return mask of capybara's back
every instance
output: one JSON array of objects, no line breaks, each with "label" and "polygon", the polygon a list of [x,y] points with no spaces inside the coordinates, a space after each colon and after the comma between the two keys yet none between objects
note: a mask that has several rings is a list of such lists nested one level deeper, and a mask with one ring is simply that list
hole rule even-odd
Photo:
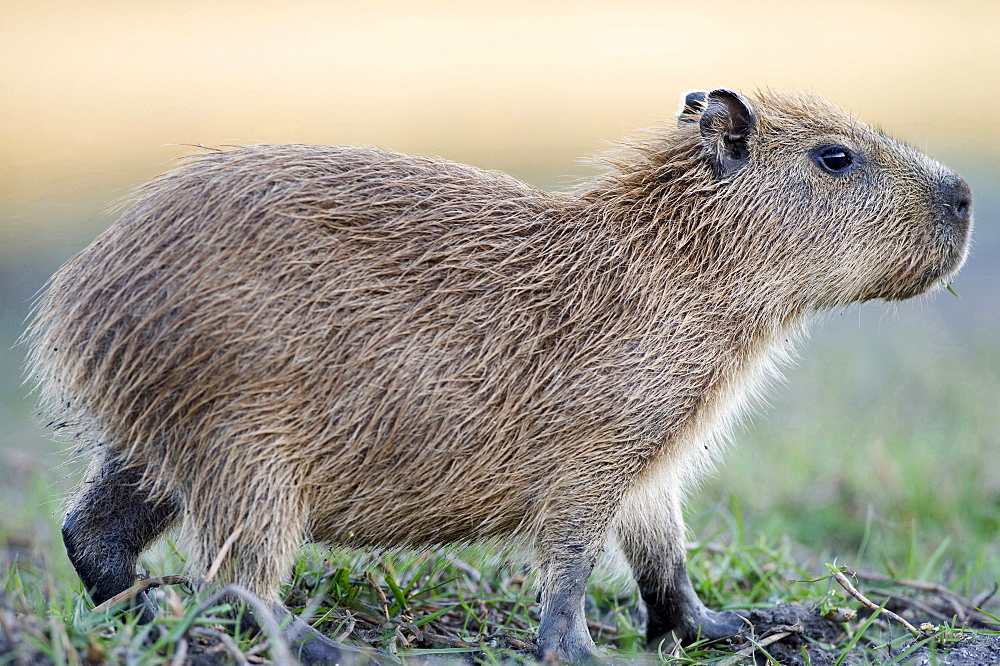
[{"label": "capybara's back", "polygon": [[[369,149],[260,146],[210,153],[150,184],[122,220],[58,273],[38,315],[46,333],[37,348],[41,365],[53,373],[59,398],[72,405],[73,428],[143,473],[143,481],[160,496],[200,492],[215,512],[222,497],[248,502],[271,486],[290,484],[310,495],[308,534],[348,545],[416,546],[530,531],[533,513],[551,503],[566,451],[555,442],[599,437],[592,424],[610,417],[592,377],[581,383],[579,372],[604,350],[586,331],[591,306],[573,300],[575,268],[566,262],[584,239],[571,223],[556,224],[547,212],[564,201],[501,175]],[[582,338],[574,349],[556,344],[571,331]],[[575,414],[563,422],[550,416],[560,412]]]},{"label": "capybara's back", "polygon": [[[593,653],[581,605],[588,574],[606,539],[615,540],[626,555],[650,613],[649,635],[722,636],[740,629],[740,617],[706,610],[685,576],[680,499],[684,485],[718,452],[720,439],[813,312],[871,298],[905,298],[927,290],[962,264],[971,220],[968,186],[948,169],[858,123],[817,97],[765,93],[752,100],[722,89],[688,96],[677,125],[613,157],[614,172],[572,195],[541,192],[506,175],[368,148],[259,146],[204,153],[145,187],[119,221],[57,273],[40,301],[30,334],[32,367],[54,418],[94,456],[87,482],[73,499],[63,531],[70,557],[95,601],[105,600],[132,584],[138,552],[181,518],[192,574],[202,577],[229,538],[226,577],[260,595],[280,614],[278,587],[301,543],[311,540],[356,546],[417,547],[495,537],[516,539],[535,551],[542,574],[541,653],[573,661]],[[293,620],[288,631],[306,661],[330,660],[345,649]],[[154,611],[147,598],[140,607],[147,620]]]}]

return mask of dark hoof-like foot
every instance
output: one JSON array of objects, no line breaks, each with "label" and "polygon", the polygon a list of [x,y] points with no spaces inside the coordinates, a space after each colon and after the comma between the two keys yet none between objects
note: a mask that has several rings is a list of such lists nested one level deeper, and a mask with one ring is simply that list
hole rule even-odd
[{"label": "dark hoof-like foot", "polygon": [[[355,647],[340,643],[325,636],[300,618],[292,614],[281,605],[271,609],[281,627],[280,631],[294,657],[304,665],[321,664],[339,664],[343,666],[366,666],[370,665],[400,663],[399,659],[391,655]],[[254,628],[261,628],[261,624],[251,611],[245,618]]]},{"label": "dark hoof-like foot", "polygon": [[606,662],[596,651],[580,651],[568,652],[564,650],[545,650],[539,649],[535,656],[541,664],[601,664]]},{"label": "dark hoof-like foot", "polygon": [[140,624],[147,624],[152,622],[155,618],[158,611],[158,607],[151,593],[147,591],[139,594],[135,598],[129,612],[136,616]]},{"label": "dark hoof-like foot", "polygon": [[[539,661],[545,664],[594,664],[603,662],[585,625],[581,626],[551,622],[541,626],[537,637],[538,651],[536,656]],[[561,631],[553,631],[553,625],[559,626]]]},{"label": "dark hoof-like foot", "polygon": [[594,664],[602,662],[596,647],[581,614],[578,618],[571,615],[560,615],[554,614],[541,622],[537,636],[538,651],[536,655],[537,659],[544,664]]},{"label": "dark hoof-like foot", "polygon": [[750,627],[747,616],[744,612],[730,610],[717,612],[703,608],[695,617],[663,632],[661,627],[652,628],[650,632],[647,645],[651,648],[658,646],[664,639],[673,636],[679,643],[687,645],[704,640],[713,641],[736,635]]},{"label": "dark hoof-like foot", "polygon": [[303,665],[324,664],[339,664],[343,666],[363,666],[396,663],[400,661],[388,655],[375,653],[343,644],[322,636],[312,636],[307,640],[296,645],[290,645],[291,652]]},{"label": "dark hoof-like foot", "polygon": [[689,636],[691,640],[701,639],[716,640],[735,635],[745,630],[750,626],[745,615],[739,612],[730,610],[717,612],[706,610],[699,624],[695,627],[694,635]]},{"label": "dark hoof-like foot", "polygon": [[[124,614],[136,618],[139,624],[148,624],[154,621],[158,613],[159,608],[151,591],[147,590],[137,594],[130,600],[124,600],[109,608],[108,612],[116,616]],[[96,607],[107,601],[111,596],[102,596],[92,593],[91,595]]]}]

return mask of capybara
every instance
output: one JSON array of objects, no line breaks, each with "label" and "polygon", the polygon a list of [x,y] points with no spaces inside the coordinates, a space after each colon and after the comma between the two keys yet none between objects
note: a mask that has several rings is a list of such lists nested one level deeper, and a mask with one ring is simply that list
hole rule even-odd
[{"label": "capybara", "polygon": [[[681,504],[684,489],[718,457],[723,442],[817,312],[859,301],[906,299],[934,288],[963,264],[971,226],[971,190],[957,174],[810,93],[760,92],[751,96],[721,89],[686,95],[675,125],[646,133],[607,157],[608,172],[572,193],[544,192],[504,174],[371,148],[265,144],[203,153],[141,188],[120,219],[57,272],[40,298],[29,331],[30,367],[50,416],[76,436],[92,459],[84,484],[71,500],[63,531],[67,552],[94,602],[101,602],[134,584],[138,555],[169,527],[180,523],[191,575],[202,578],[229,536],[238,534],[220,568],[219,581],[239,583],[269,603],[304,662],[335,661],[345,649],[281,607],[279,588],[303,542],[411,549],[494,538],[518,544],[535,555],[540,581],[538,644],[542,658],[581,662],[597,655],[584,615],[585,588],[599,550],[613,545],[625,555],[647,609],[650,640],[671,631],[681,638],[729,636],[744,625],[739,614],[709,611],[696,597],[686,571]],[[141,599],[137,611],[151,618],[150,599]]]}]

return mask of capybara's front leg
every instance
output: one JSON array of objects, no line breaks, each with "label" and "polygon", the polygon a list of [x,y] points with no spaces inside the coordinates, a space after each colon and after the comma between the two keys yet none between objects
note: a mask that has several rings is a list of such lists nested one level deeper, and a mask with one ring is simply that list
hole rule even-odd
[{"label": "capybara's front leg", "polygon": [[589,579],[595,563],[595,558],[583,544],[563,544],[556,547],[550,561],[543,565],[541,572],[542,584],[537,639],[541,661],[576,663],[597,660],[597,650],[588,629],[585,613],[585,595]]},{"label": "capybara's front leg", "polygon": [[[155,498],[140,485],[141,473],[106,455],[97,455],[89,468],[84,483],[74,496],[62,526],[62,536],[70,560],[95,604],[100,604],[132,586],[138,576],[145,574],[137,570],[138,555],[174,522],[179,514],[179,504],[170,498]],[[149,595],[142,593],[132,603],[142,622],[150,622],[155,614],[155,605]]]},{"label": "capybara's front leg", "polygon": [[711,612],[697,597],[687,573],[684,535],[679,494],[668,488],[643,488],[634,494],[619,517],[617,527],[619,544],[630,565],[648,614],[647,639],[651,646],[672,632],[681,642],[690,643],[700,638],[717,639],[736,634],[748,626],[742,616],[733,611]]}]

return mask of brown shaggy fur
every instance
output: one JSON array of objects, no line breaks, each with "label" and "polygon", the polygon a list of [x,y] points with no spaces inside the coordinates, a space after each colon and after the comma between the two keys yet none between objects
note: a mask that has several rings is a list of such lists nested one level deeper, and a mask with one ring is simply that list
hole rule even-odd
[{"label": "brown shaggy fur", "polygon": [[[650,133],[609,158],[610,172],[574,194],[545,193],[503,174],[370,148],[262,145],[205,153],[145,186],[122,218],[53,276],[29,332],[31,365],[53,417],[89,446],[96,461],[67,518],[67,547],[96,600],[134,575],[136,555],[170,525],[182,521],[192,575],[202,576],[228,536],[243,528],[227,560],[226,576],[277,605],[279,585],[304,541],[405,548],[492,538],[517,539],[537,552],[544,583],[540,637],[545,654],[579,660],[594,649],[581,631],[582,591],[594,557],[608,541],[619,544],[635,573],[657,630],[693,635],[706,617],[685,580],[679,506],[684,486],[711,462],[728,430],[815,312],[873,298],[902,299],[928,290],[962,263],[970,229],[968,189],[949,169],[862,124],[813,94],[763,92],[747,99],[716,94],[714,116],[700,120],[698,105],[676,127]],[[718,157],[732,142],[733,98],[750,106],[753,118],[744,164],[732,169]],[[858,167],[847,174],[828,174],[816,163],[815,150],[830,143],[851,149]]]}]

